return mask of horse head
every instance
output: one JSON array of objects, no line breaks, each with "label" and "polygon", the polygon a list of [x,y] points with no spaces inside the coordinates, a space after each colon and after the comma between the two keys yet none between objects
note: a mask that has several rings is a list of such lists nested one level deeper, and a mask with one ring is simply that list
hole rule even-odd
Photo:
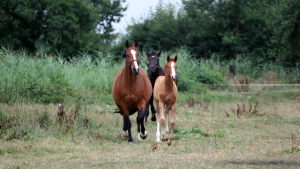
[{"label": "horse head", "polygon": [[176,71],[177,67],[176,63],[177,59],[177,56],[174,57],[176,58],[168,56],[167,59],[167,63],[164,68],[165,72],[165,76],[170,76],[173,81],[175,82],[176,78]]},{"label": "horse head", "polygon": [[139,63],[140,65],[139,53],[137,49],[138,45],[138,43],[136,40],[134,45],[133,45],[128,42],[128,39],[125,44],[126,48],[124,50],[122,54],[122,57],[126,59],[126,62],[132,71],[134,75],[138,75],[139,73]]},{"label": "horse head", "polygon": [[148,53],[147,52],[148,60],[148,64],[147,62],[148,70],[152,73],[153,73],[157,71],[157,68],[161,67],[160,66],[159,62],[159,58],[161,54],[161,52],[160,52],[156,54],[155,53],[153,50],[150,54]]}]

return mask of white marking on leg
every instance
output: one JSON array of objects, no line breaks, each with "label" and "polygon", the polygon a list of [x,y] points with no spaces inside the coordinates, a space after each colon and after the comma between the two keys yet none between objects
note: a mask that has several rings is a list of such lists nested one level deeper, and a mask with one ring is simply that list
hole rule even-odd
[{"label": "white marking on leg", "polygon": [[141,136],[143,137],[147,136],[147,132],[146,130],[144,135],[141,131]]},{"label": "white marking on leg", "polygon": [[128,137],[129,133],[128,135],[128,130],[127,130],[123,132],[123,136],[126,137]]},{"label": "white marking on leg", "polygon": [[139,131],[137,136],[138,140],[141,140],[140,134],[141,135]]},{"label": "white marking on leg", "polygon": [[[136,51],[135,50],[131,50],[131,54],[133,55],[133,60],[136,60]],[[138,70],[139,67],[138,66],[137,61],[133,61],[134,65],[136,70]]]},{"label": "white marking on leg", "polygon": [[157,131],[156,135],[157,139],[156,142],[160,142],[160,134],[159,127],[160,129],[160,124],[161,123],[157,122]]}]

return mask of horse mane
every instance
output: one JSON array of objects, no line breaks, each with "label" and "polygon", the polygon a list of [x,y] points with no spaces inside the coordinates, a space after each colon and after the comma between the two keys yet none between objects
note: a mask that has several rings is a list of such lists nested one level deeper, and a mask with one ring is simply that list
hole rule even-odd
[{"label": "horse mane", "polygon": [[[126,56],[126,46],[121,54],[121,55],[124,59]],[[129,45],[129,47],[132,47],[133,46],[130,42]]]}]

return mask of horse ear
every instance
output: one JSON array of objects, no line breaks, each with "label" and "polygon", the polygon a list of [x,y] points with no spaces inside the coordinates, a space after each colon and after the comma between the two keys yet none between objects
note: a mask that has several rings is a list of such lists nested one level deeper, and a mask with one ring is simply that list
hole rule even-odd
[{"label": "horse ear", "polygon": [[133,45],[137,48],[138,47],[138,43],[136,39],[135,41],[135,45]]},{"label": "horse ear", "polygon": [[168,54],[167,61],[168,63],[170,59],[170,56]]},{"label": "horse ear", "polygon": [[129,46],[129,44],[128,39],[125,44],[126,48],[130,47]]},{"label": "horse ear", "polygon": [[150,57],[150,54],[146,52],[147,56]]},{"label": "horse ear", "polygon": [[160,57],[161,53],[161,50],[158,54],[157,52],[157,57]]},{"label": "horse ear", "polygon": [[177,59],[177,55],[175,55],[175,60],[174,60],[176,63]]}]

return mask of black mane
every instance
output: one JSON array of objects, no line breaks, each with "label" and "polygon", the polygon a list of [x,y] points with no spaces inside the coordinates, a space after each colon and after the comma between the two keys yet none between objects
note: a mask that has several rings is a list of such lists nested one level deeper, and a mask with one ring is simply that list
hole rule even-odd
[{"label": "black mane", "polygon": [[[126,46],[121,54],[121,55],[124,59],[126,56]],[[129,45],[129,47],[132,47],[133,46],[130,42]]]}]

